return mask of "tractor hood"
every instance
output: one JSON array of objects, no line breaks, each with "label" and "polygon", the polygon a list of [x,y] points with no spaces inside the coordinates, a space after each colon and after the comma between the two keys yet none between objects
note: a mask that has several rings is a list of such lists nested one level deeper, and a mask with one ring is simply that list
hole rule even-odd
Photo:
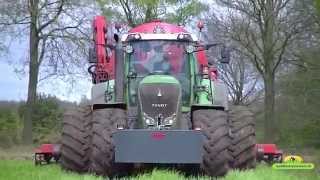
[{"label": "tractor hood", "polygon": [[168,127],[172,127],[176,125],[179,113],[181,98],[181,86],[178,80],[172,76],[166,75],[149,75],[142,80],[139,85],[138,91],[140,111],[142,118],[143,124],[148,127],[159,128]]}]

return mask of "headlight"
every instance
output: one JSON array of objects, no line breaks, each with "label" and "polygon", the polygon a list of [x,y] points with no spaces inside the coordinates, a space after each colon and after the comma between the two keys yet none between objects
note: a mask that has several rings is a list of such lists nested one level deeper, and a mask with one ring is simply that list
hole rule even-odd
[{"label": "headlight", "polygon": [[186,47],[186,51],[187,53],[191,53],[195,51],[196,50],[194,46],[193,45],[189,45],[187,46]]},{"label": "headlight", "polygon": [[151,117],[149,116],[145,113],[143,113],[143,119],[145,123],[149,126],[154,126],[155,122],[155,120]]},{"label": "headlight", "polygon": [[164,125],[167,126],[172,126],[176,119],[176,114],[172,114],[174,115],[168,117],[164,119]]},{"label": "headlight", "polygon": [[130,45],[126,45],[128,46],[124,46],[126,47],[124,48],[126,53],[131,54],[133,51],[133,47]]}]

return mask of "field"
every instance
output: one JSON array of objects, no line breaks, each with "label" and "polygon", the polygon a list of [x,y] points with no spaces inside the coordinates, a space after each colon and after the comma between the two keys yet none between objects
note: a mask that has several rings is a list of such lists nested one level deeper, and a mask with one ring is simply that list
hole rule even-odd
[{"label": "field", "polygon": [[[89,175],[81,175],[73,173],[63,171],[58,165],[52,165],[34,166],[32,161],[28,160],[0,160],[0,180],[101,180],[105,178]],[[315,180],[320,178],[314,171],[294,171],[274,170],[269,167],[265,165],[260,165],[255,169],[241,172],[237,171],[232,171],[223,178],[219,178],[219,180],[285,180]],[[138,175],[135,177],[129,177],[124,179],[143,180],[168,180],[185,179],[185,177],[177,172],[162,170],[154,170],[150,173]],[[194,177],[189,179],[209,179],[211,178],[205,177]]]},{"label": "field", "polygon": [[[81,175],[61,170],[60,166],[55,164],[39,166],[34,166],[32,159],[32,151],[33,147],[17,147],[4,150],[0,148],[0,180],[103,180],[106,178],[98,177],[93,175],[83,174]],[[224,177],[218,178],[218,180],[320,180],[320,170],[318,164],[318,160],[317,162],[315,170],[275,170],[265,164],[260,164],[255,170],[239,171],[231,171]],[[178,172],[165,170],[166,169],[156,169],[149,173],[141,174],[136,176],[124,178],[124,179],[143,180],[174,180],[187,179],[183,175]],[[189,177],[189,179],[197,179],[201,180],[210,179],[209,177]]]}]

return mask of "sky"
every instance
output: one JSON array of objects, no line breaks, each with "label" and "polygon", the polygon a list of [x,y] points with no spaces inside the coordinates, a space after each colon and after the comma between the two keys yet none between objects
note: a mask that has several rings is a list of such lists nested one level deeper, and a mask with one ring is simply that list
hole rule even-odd
[{"label": "sky", "polygon": [[[26,100],[27,95],[28,81],[27,77],[22,77],[14,72],[14,65],[10,65],[2,59],[0,61],[0,100],[17,101]],[[90,91],[91,83],[86,80],[80,79],[75,82],[72,86],[68,84],[61,80],[51,80],[49,79],[44,82],[40,83],[38,87],[40,93],[44,93],[56,96],[60,99],[75,102],[79,102],[82,97],[85,96],[90,99]]]},{"label": "sky", "polygon": [[[27,40],[21,41],[15,43],[11,43],[8,54],[0,57],[0,100],[15,101],[25,101],[27,97],[28,81],[28,72],[24,75],[15,73],[15,69],[20,68],[17,64],[27,57],[26,49],[27,45]],[[38,84],[38,92],[53,95],[59,98],[59,99],[74,102],[79,102],[83,96],[90,97],[91,82],[86,79],[78,79],[71,85],[66,82],[62,80],[52,79],[47,79]]]},{"label": "sky", "polygon": [[27,94],[27,81],[24,77],[23,79],[18,78],[17,74],[15,73],[14,72],[14,68],[2,59],[1,58],[0,65],[0,100],[24,100]]}]

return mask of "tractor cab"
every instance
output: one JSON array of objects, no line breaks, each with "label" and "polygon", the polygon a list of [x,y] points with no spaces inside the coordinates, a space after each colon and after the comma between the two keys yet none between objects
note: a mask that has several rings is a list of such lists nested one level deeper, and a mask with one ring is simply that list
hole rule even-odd
[{"label": "tractor cab", "polygon": [[150,26],[154,28],[151,34],[145,31],[139,32],[132,32],[122,37],[125,53],[127,69],[128,101],[127,105],[131,108],[136,109],[137,117],[140,121],[143,128],[155,128],[160,129],[167,128],[177,128],[188,129],[187,124],[180,123],[178,120],[183,107],[190,107],[192,90],[191,85],[193,82],[194,74],[191,63],[194,63],[193,58],[193,53],[189,50],[196,41],[191,34],[182,31],[175,33],[166,32],[165,27],[162,22],[150,22],[148,27]]},{"label": "tractor cab", "polygon": [[182,42],[174,40],[144,40],[140,41],[133,41],[128,43],[127,48],[132,49],[127,52],[128,60],[128,77],[130,82],[132,82],[132,86],[130,88],[131,92],[135,87],[134,83],[136,84],[146,77],[146,76],[155,75],[159,78],[169,76],[171,76],[177,80],[183,87],[183,92],[182,96],[183,104],[187,105],[190,100],[190,81],[191,77],[189,60],[191,56],[186,52],[186,48],[189,42]]}]

